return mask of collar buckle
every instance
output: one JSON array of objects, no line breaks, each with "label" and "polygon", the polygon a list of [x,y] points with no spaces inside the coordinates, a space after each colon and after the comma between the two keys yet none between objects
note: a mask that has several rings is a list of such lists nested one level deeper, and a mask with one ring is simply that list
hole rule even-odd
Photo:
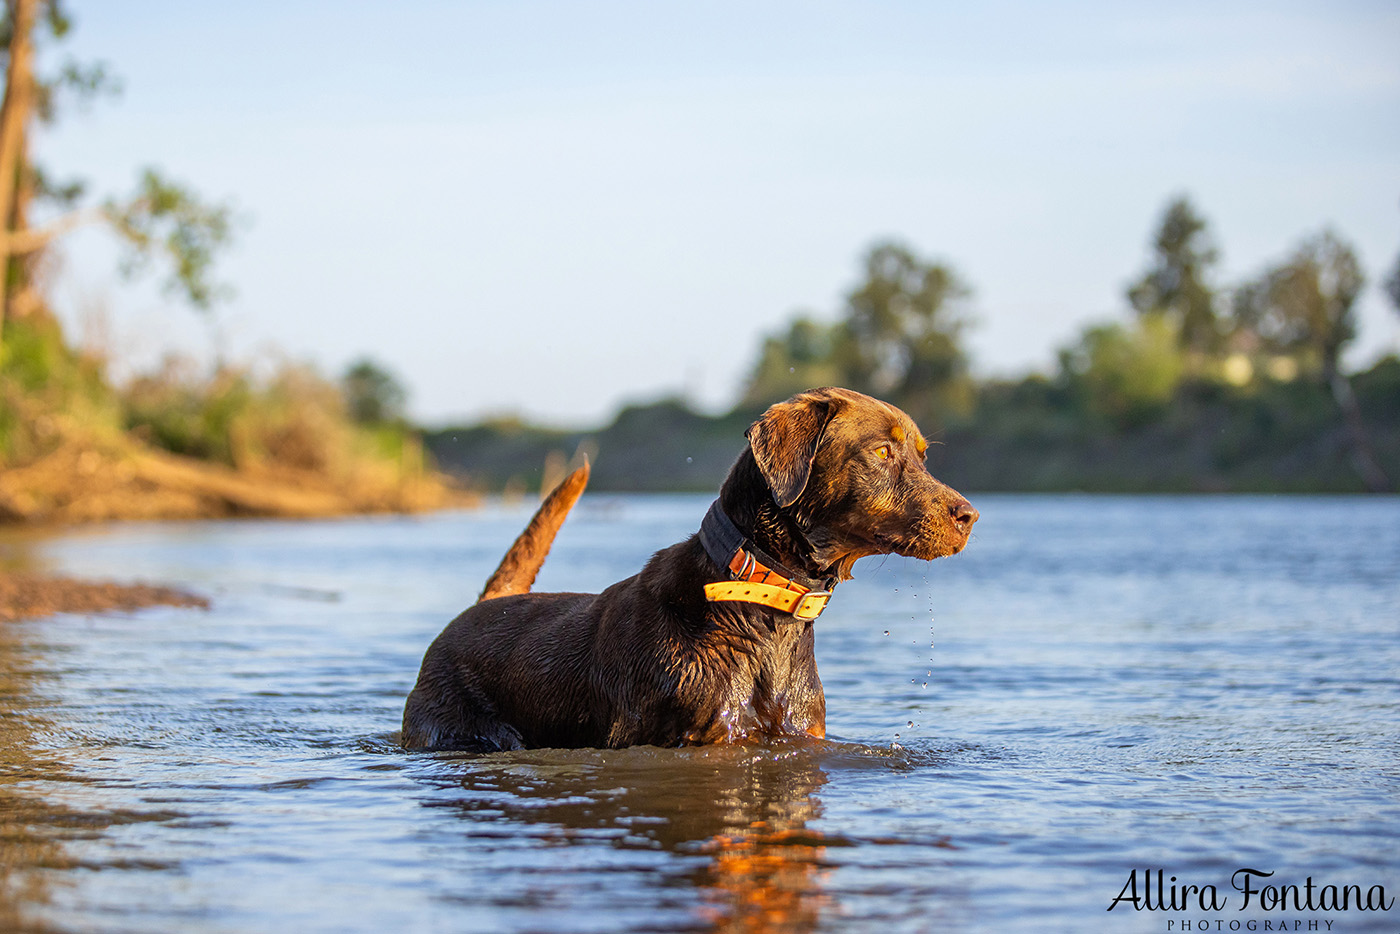
[{"label": "collar buckle", "polygon": [[[813,590],[803,595],[791,611],[791,615],[796,619],[803,621],[811,621],[817,619],[823,612],[832,595],[830,590],[820,591]],[[815,606],[810,606],[809,601],[817,602]]]}]

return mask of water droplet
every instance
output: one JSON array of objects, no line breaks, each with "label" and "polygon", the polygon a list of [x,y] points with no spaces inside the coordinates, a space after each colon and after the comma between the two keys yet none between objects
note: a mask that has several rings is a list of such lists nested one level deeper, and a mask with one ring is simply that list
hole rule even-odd
[{"label": "water droplet", "polygon": [[889,636],[890,635],[890,631],[889,630],[885,630],[884,633],[885,636]]},{"label": "water droplet", "polygon": [[915,725],[913,721],[908,721],[907,724],[909,728],[911,728]]},{"label": "water droplet", "polygon": [[687,455],[686,459],[686,463],[689,464],[693,463],[693,457]]},{"label": "water droplet", "polygon": [[923,689],[927,689],[928,685],[929,684],[925,681],[922,685]]}]

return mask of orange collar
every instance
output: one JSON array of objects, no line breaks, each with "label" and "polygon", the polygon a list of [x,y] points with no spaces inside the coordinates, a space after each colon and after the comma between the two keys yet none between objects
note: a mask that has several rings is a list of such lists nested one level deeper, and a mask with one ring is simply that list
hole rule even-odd
[{"label": "orange collar", "polygon": [[741,547],[735,554],[728,567],[737,576],[737,580],[705,584],[704,589],[706,599],[711,602],[724,601],[739,601],[760,604],[788,613],[798,620],[810,621],[820,617],[831,596],[831,590],[812,590],[787,578],[765,566]]},{"label": "orange collar", "polygon": [[707,601],[736,601],[754,603],[779,610],[803,621],[812,621],[819,617],[830,599],[832,582],[828,582],[825,589],[819,589],[800,583],[772,568],[757,556],[758,552],[736,528],[716,500],[702,523],[700,535],[702,544],[715,562],[731,572],[733,579],[704,585],[704,591]]}]

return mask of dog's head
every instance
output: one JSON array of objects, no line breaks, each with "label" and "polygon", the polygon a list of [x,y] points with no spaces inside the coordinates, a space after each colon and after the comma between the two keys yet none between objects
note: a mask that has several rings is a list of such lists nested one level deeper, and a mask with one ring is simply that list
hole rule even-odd
[{"label": "dog's head", "polygon": [[823,388],[801,393],[768,409],[746,432],[755,462],[768,485],[777,508],[797,522],[820,564],[835,568],[842,579],[848,578],[855,560],[866,555],[895,553],[928,560],[957,553],[966,545],[978,514],[965,498],[930,475],[924,464],[927,443],[910,417],[896,407],[857,392],[836,388]]}]

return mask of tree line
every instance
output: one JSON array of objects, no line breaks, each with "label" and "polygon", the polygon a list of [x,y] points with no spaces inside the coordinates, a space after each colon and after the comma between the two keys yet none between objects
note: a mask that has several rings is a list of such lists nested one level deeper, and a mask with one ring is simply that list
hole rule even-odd
[{"label": "tree line", "polygon": [[[860,278],[831,317],[800,313],[761,340],[733,410],[711,418],[675,398],[622,410],[610,425],[591,431],[549,431],[509,418],[428,433],[427,445],[441,463],[491,488],[534,485],[546,457],[585,443],[599,452],[592,480],[595,489],[709,489],[719,481],[747,421],[772,402],[817,385],[843,385],[889,400],[909,412],[935,441],[929,463],[968,490],[1389,490],[1400,475],[1400,359],[1387,357],[1363,374],[1346,374],[1341,359],[1357,332],[1356,305],[1366,279],[1354,249],[1332,230],[1308,236],[1252,277],[1225,287],[1216,283],[1221,254],[1207,221],[1186,196],[1168,202],[1151,237],[1150,260],[1124,290],[1124,315],[1087,326],[1060,348],[1054,370],[1011,380],[977,380],[971,369],[965,336],[974,323],[971,287],[948,262],[925,257],[895,239],[877,242],[860,257]],[[1385,292],[1400,311],[1400,258],[1384,281]]]},{"label": "tree line", "polygon": [[[1206,220],[1187,197],[1179,196],[1166,205],[1153,236],[1150,263],[1124,291],[1129,318],[1092,324],[1059,351],[1057,373],[1029,375],[1023,390],[1045,389],[1046,403],[1100,434],[1131,432],[1161,419],[1182,393],[1217,387],[1240,395],[1266,393],[1278,385],[1299,381],[1327,388],[1345,430],[1351,465],[1367,489],[1388,490],[1392,484],[1379,462],[1342,357],[1357,333],[1356,305],[1366,279],[1353,247],[1329,229],[1305,238],[1288,253],[1248,280],[1223,288],[1214,284],[1221,254]],[[875,245],[863,256],[863,279],[846,297],[836,319],[825,323],[803,314],[763,340],[740,405],[754,407],[813,384],[841,384],[891,400],[932,430],[974,430],[974,422],[1009,392],[1006,384],[979,383],[971,376],[964,338],[971,321],[968,305],[971,289],[947,262],[922,258],[905,245],[890,240]],[[1385,280],[1385,290],[1400,312],[1400,262]]]}]

